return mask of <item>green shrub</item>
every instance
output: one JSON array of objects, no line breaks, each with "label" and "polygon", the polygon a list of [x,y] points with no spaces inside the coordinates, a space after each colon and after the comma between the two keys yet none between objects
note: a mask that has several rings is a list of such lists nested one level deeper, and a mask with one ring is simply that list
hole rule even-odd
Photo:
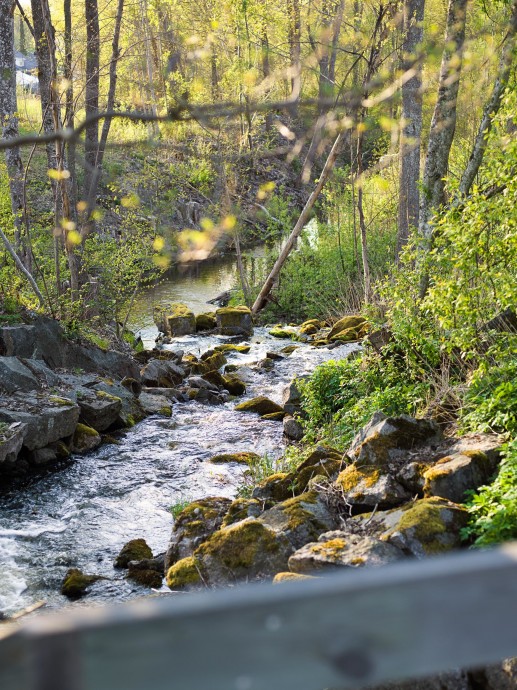
[{"label": "green shrub", "polygon": [[514,439],[503,448],[503,458],[496,478],[492,484],[480,488],[478,492],[474,494],[468,504],[468,508],[471,515],[470,525],[462,531],[464,538],[473,541],[474,545],[482,547],[496,544],[509,540],[517,538],[517,439]]}]

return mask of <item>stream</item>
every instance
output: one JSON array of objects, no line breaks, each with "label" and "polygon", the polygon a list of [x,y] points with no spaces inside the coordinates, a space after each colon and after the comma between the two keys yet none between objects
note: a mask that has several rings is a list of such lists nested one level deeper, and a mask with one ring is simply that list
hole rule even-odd
[{"label": "stream", "polygon": [[[190,402],[173,405],[172,418],[150,417],[129,430],[117,435],[117,444],[108,444],[85,456],[76,456],[60,467],[14,483],[0,493],[0,611],[9,614],[42,600],[52,609],[74,606],[88,606],[149,595],[149,590],[124,579],[125,571],[113,569],[113,561],[124,543],[133,538],[145,538],[155,554],[165,551],[173,522],[170,507],[177,503],[211,495],[233,497],[243,479],[243,466],[238,464],[218,465],[207,462],[212,455],[224,452],[251,451],[277,458],[282,454],[284,443],[281,423],[261,420],[257,415],[234,412],[234,401],[215,407]],[[248,383],[245,398],[263,394],[280,403],[283,389],[295,376],[309,373],[322,361],[344,358],[356,345],[343,345],[333,350],[313,348],[303,344],[290,356],[276,362],[273,370],[267,371],[248,366],[264,357],[267,351],[279,351],[289,342],[272,338],[265,328],[257,328],[250,342],[252,346],[249,354],[229,353],[227,362],[244,366],[238,374]],[[138,329],[147,347],[152,345],[157,332],[152,321],[152,305],[160,301],[183,301],[197,312],[212,309],[205,301],[231,286],[235,270],[233,261],[199,267],[195,272],[179,274],[143,295],[135,306],[134,329]],[[63,576],[71,566],[106,578],[95,583],[83,601],[72,604],[59,593]],[[187,336],[175,339],[173,346],[198,355],[212,346],[230,340],[220,336]]]}]

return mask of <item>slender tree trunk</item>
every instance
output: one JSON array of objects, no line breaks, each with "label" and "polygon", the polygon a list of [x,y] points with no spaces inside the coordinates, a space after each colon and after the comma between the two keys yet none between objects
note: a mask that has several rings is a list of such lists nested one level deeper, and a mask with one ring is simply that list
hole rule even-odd
[{"label": "slender tree trunk", "polygon": [[[74,98],[73,75],[72,60],[73,62],[72,41],[72,23],[71,0],[64,0],[63,6],[65,27],[64,30],[64,45],[65,49],[64,64],[64,76],[67,83],[66,94],[65,125],[69,129],[73,130],[75,126],[75,113]],[[70,183],[71,205],[75,218],[75,209],[77,202],[76,154],[76,141],[70,141],[67,145],[68,168],[70,172]]]},{"label": "slender tree trunk", "polygon": [[[85,0],[86,40],[86,56],[85,115],[87,119],[98,114],[99,110],[99,78],[100,56],[100,41],[98,7],[97,0]],[[93,203],[91,190],[92,182],[96,177],[97,163],[97,155],[99,147],[99,122],[95,120],[86,126],[85,132],[84,155],[85,164],[84,187],[84,198],[88,204],[88,217],[93,209]]]},{"label": "slender tree trunk", "polygon": [[291,88],[290,99],[294,103],[291,112],[296,117],[301,90],[301,25],[300,4],[299,0],[287,0],[288,29],[291,78]]},{"label": "slender tree trunk", "polygon": [[309,218],[312,209],[316,201],[333,169],[339,150],[343,135],[341,132],[335,140],[319,179],[318,183],[306,203],[283,249],[273,267],[252,307],[252,313],[255,314],[259,311],[266,305],[268,296],[272,288],[275,281]]},{"label": "slender tree trunk", "polygon": [[[439,80],[438,97],[435,107],[431,124],[424,172],[420,205],[418,230],[422,241],[423,252],[429,251],[432,245],[433,226],[432,221],[433,214],[446,203],[445,180],[448,170],[448,162],[455,131],[457,112],[457,99],[462,66],[462,60],[465,36],[467,0],[449,0],[445,41]],[[424,297],[427,291],[429,278],[426,272],[421,278],[420,289],[420,298]]]},{"label": "slender tree trunk", "polygon": [[496,78],[491,96],[484,108],[482,117],[472,152],[460,182],[459,191],[462,196],[468,195],[482,162],[487,145],[487,139],[492,127],[493,118],[500,109],[503,95],[509,80],[515,55],[517,39],[517,0],[513,0],[510,20]]},{"label": "slender tree trunk", "polygon": [[[14,50],[14,20],[12,0],[0,0],[0,125],[3,139],[8,140],[18,137],[18,120],[16,116],[17,108],[15,55]],[[24,180],[23,167],[19,147],[16,146],[5,150],[5,159],[9,181],[11,204],[14,219],[15,237],[15,248],[18,254],[23,255],[22,246],[22,231],[24,224]]]},{"label": "slender tree trunk", "polygon": [[[422,70],[420,66],[416,68],[416,74],[402,86],[402,124],[400,142],[400,164],[397,251],[397,260],[402,248],[408,240],[410,228],[418,226],[419,205],[420,153],[422,126]],[[403,72],[407,71],[415,57],[416,49],[423,39],[423,24],[425,4],[425,0],[406,0],[404,7],[404,23],[403,27],[404,35],[402,65]]]},{"label": "slender tree trunk", "polygon": [[[270,57],[270,50],[267,29],[267,20],[263,17],[261,21],[261,53],[262,71],[264,79],[266,80],[271,76]],[[266,133],[271,133],[272,129],[272,123],[273,121],[271,112],[268,110],[265,115],[265,125]]]}]

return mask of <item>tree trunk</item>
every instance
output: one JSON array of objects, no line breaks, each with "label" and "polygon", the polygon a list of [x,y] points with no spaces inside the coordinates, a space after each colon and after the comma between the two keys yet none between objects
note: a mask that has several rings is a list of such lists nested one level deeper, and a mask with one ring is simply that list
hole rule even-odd
[{"label": "tree trunk", "polygon": [[[402,248],[408,240],[410,228],[418,226],[419,205],[420,153],[422,126],[422,68],[418,65],[415,75],[402,85],[402,123],[400,143],[400,164],[397,251],[397,260]],[[414,60],[417,47],[423,41],[423,24],[425,4],[425,0],[406,0],[404,8],[404,23],[403,28],[404,34],[402,66],[403,73],[411,68],[411,64]]]},{"label": "tree trunk", "polygon": [[[422,241],[422,248],[425,253],[431,249],[433,229],[432,216],[446,202],[445,181],[448,170],[448,162],[455,131],[457,112],[457,99],[461,72],[466,23],[466,12],[468,0],[449,0],[445,41],[439,80],[438,97],[435,107],[431,124],[423,180],[420,206],[418,231]],[[421,278],[420,289],[420,298],[424,297],[428,288],[428,276],[426,272]]]},{"label": "tree trunk", "polygon": [[292,250],[308,219],[311,211],[316,201],[333,169],[338,153],[343,134],[341,132],[335,140],[319,179],[318,183],[306,203],[293,230],[290,235],[283,249],[273,267],[252,307],[252,313],[255,314],[259,311],[266,305],[268,296],[276,279],[289,255]]},{"label": "tree trunk", "polygon": [[[3,141],[18,137],[18,120],[16,116],[17,109],[15,56],[14,51],[14,20],[12,0],[0,0],[0,123]],[[11,206],[14,219],[15,235],[15,248],[18,254],[22,254],[22,231],[24,224],[24,181],[23,168],[19,147],[14,147],[4,150],[10,190]]]},{"label": "tree trunk", "polygon": [[[99,76],[100,42],[98,10],[97,0],[85,0],[86,40],[86,56],[85,115],[87,119],[98,114],[99,110]],[[97,157],[99,146],[99,123],[96,119],[85,127],[84,156],[85,164],[84,187],[84,197],[88,205],[88,217],[93,210],[94,200],[92,196],[92,182],[97,176]]]},{"label": "tree trunk", "polygon": [[301,88],[301,46],[300,42],[301,36],[301,24],[300,5],[299,0],[287,0],[288,32],[291,78],[290,76],[291,87],[290,100],[294,103],[291,112],[296,117]]},{"label": "tree trunk", "polygon": [[[64,46],[65,50],[64,63],[64,76],[67,83],[66,94],[65,127],[73,130],[75,126],[75,113],[73,79],[73,74],[72,31],[72,23],[71,0],[64,0],[63,7],[65,28],[64,26]],[[76,158],[76,141],[70,141],[67,145],[68,168],[70,172],[71,205],[74,210],[74,217],[77,200]]]},{"label": "tree trunk", "polygon": [[491,96],[485,106],[472,152],[460,182],[459,191],[462,196],[468,196],[483,159],[487,144],[487,138],[492,127],[493,118],[499,110],[504,92],[508,84],[514,58],[517,40],[517,0],[512,3],[511,16],[497,74]]}]

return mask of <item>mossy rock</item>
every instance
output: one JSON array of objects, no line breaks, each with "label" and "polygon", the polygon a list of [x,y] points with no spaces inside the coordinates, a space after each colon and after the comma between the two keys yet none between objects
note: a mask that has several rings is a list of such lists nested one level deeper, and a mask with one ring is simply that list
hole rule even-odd
[{"label": "mossy rock", "polygon": [[222,497],[208,497],[192,502],[183,509],[176,518],[174,524],[165,558],[165,571],[175,562],[192,555],[197,548],[214,532],[220,528],[223,520],[232,502],[229,498]]},{"label": "mossy rock", "polygon": [[350,315],[342,318],[335,323],[332,327],[328,335],[328,339],[331,340],[335,336],[340,333],[346,330],[351,328],[356,329],[366,322],[366,320],[363,316],[359,315]]},{"label": "mossy rock", "polygon": [[273,579],[273,584],[277,585],[286,582],[308,580],[317,579],[313,576],[309,575],[304,575],[296,573],[290,572],[280,572],[282,573],[277,573]]},{"label": "mossy rock", "polygon": [[248,519],[221,529],[213,534],[210,539],[200,546],[194,554],[201,562],[209,584],[221,584],[234,581],[269,578],[279,571],[287,569],[287,561],[292,549],[288,541],[266,525],[256,519]]},{"label": "mossy rock", "polygon": [[214,385],[219,389],[224,388],[225,380],[222,374],[217,370],[213,370],[206,373],[202,378]]},{"label": "mossy rock", "polygon": [[262,514],[259,520],[287,538],[295,549],[299,548],[304,544],[316,540],[321,533],[337,528],[336,519],[331,515],[327,507],[316,491],[310,491],[277,504]]},{"label": "mossy rock", "polygon": [[291,354],[298,349],[299,349],[300,346],[294,345],[289,345],[281,349],[281,352],[287,355],[289,355]]},{"label": "mossy rock", "polygon": [[201,361],[205,363],[208,367],[208,371],[218,370],[228,363],[226,358],[222,352],[217,352],[213,351],[209,353],[205,353],[201,358]]},{"label": "mossy rock", "polygon": [[80,423],[79,423],[76,428],[73,436],[72,447],[73,452],[80,454],[86,453],[98,447],[102,443],[102,439],[99,433],[93,428]]},{"label": "mossy rock", "polygon": [[355,531],[361,531],[367,522],[369,533],[373,534],[383,541],[387,541],[401,549],[404,553],[421,558],[434,554],[445,552],[462,546],[461,530],[469,521],[469,512],[462,506],[442,498],[432,497],[411,502],[399,508],[387,511],[379,511],[374,514],[368,513],[350,518],[350,527]]},{"label": "mossy rock", "polygon": [[367,510],[377,506],[382,509],[391,508],[406,502],[411,498],[411,494],[403,487],[388,473],[376,466],[363,466],[351,464],[339,474],[334,485],[342,492],[345,503],[358,508]]},{"label": "mossy rock", "polygon": [[163,578],[163,574],[151,569],[134,569],[130,567],[126,578],[142,586],[155,589],[159,589],[162,585]]},{"label": "mossy rock", "polygon": [[425,480],[424,491],[424,496],[438,496],[459,503],[464,502],[466,492],[476,490],[489,481],[495,469],[494,464],[482,451],[464,451],[443,458],[424,472],[423,476]]},{"label": "mossy rock", "polygon": [[248,354],[252,346],[248,345],[224,344],[223,344],[215,347],[214,350],[221,352],[234,352],[244,354]]},{"label": "mossy rock", "polygon": [[114,564],[115,568],[127,568],[130,561],[139,561],[152,558],[152,551],[144,539],[140,538],[131,540],[124,545],[117,557]]},{"label": "mossy rock", "polygon": [[173,303],[166,306],[156,306],[153,311],[153,318],[158,330],[170,337],[177,337],[194,333],[196,332],[196,318],[192,311],[184,303]]},{"label": "mossy rock", "polygon": [[203,586],[203,580],[201,572],[201,564],[195,557],[189,556],[178,561],[169,568],[166,575],[166,582],[168,587],[173,590],[198,587]]},{"label": "mossy rock", "polygon": [[287,413],[283,410],[281,411],[275,412],[263,415],[261,415],[261,418],[265,420],[274,421],[279,421],[279,422],[283,421],[283,420]]},{"label": "mossy rock", "polygon": [[243,395],[246,391],[246,385],[241,379],[236,376],[226,376],[226,374],[223,378],[224,382],[223,385],[226,390],[232,395],[237,396]]},{"label": "mossy rock", "polygon": [[216,311],[217,327],[220,334],[224,335],[235,336],[239,335],[246,336],[252,335],[253,330],[251,310],[245,306],[238,306],[234,307],[227,307],[221,308]]},{"label": "mossy rock", "polygon": [[229,463],[232,462],[249,465],[249,464],[261,459],[258,454],[251,452],[238,452],[234,453],[220,454],[210,457],[209,462],[217,464]]},{"label": "mossy rock", "polygon": [[276,338],[281,339],[292,339],[296,340],[299,334],[294,330],[286,328],[278,327],[273,327],[268,331],[270,335]]},{"label": "mossy rock", "polygon": [[312,335],[316,333],[326,325],[318,319],[310,319],[301,324],[299,329],[300,333],[308,335]]},{"label": "mossy rock", "polygon": [[217,323],[215,313],[211,312],[199,314],[195,317],[196,328],[196,332],[212,330],[216,328]]},{"label": "mossy rock", "polygon": [[82,597],[87,593],[89,586],[100,579],[100,576],[85,575],[81,570],[73,568],[68,570],[63,580],[61,587],[61,594],[72,600],[78,599]]},{"label": "mossy rock", "polygon": [[293,497],[293,486],[294,476],[292,473],[278,472],[266,478],[255,487],[252,494],[253,498],[258,500],[269,506],[273,504],[286,500]]},{"label": "mossy rock", "polygon": [[306,460],[298,466],[294,473],[294,493],[299,494],[305,491],[310,481],[318,476],[324,479],[335,479],[345,466],[342,454],[337,451],[335,455],[333,452],[329,455],[321,458],[317,454],[313,454]]},{"label": "mossy rock", "polygon": [[346,567],[353,568],[368,566],[382,566],[403,559],[404,555],[401,550],[391,544],[370,536],[363,536],[341,531],[332,531],[321,535],[317,541],[305,545],[294,553],[289,560],[289,569],[295,573],[304,574]]},{"label": "mossy rock", "polygon": [[249,499],[243,498],[238,498],[232,502],[222,522],[222,527],[226,527],[232,524],[239,522],[248,518],[256,518],[262,513],[262,506],[261,502],[253,498]]},{"label": "mossy rock", "polygon": [[264,396],[259,396],[243,402],[235,406],[235,410],[239,411],[256,413],[262,416],[275,413],[284,413],[283,409],[281,406]]}]

